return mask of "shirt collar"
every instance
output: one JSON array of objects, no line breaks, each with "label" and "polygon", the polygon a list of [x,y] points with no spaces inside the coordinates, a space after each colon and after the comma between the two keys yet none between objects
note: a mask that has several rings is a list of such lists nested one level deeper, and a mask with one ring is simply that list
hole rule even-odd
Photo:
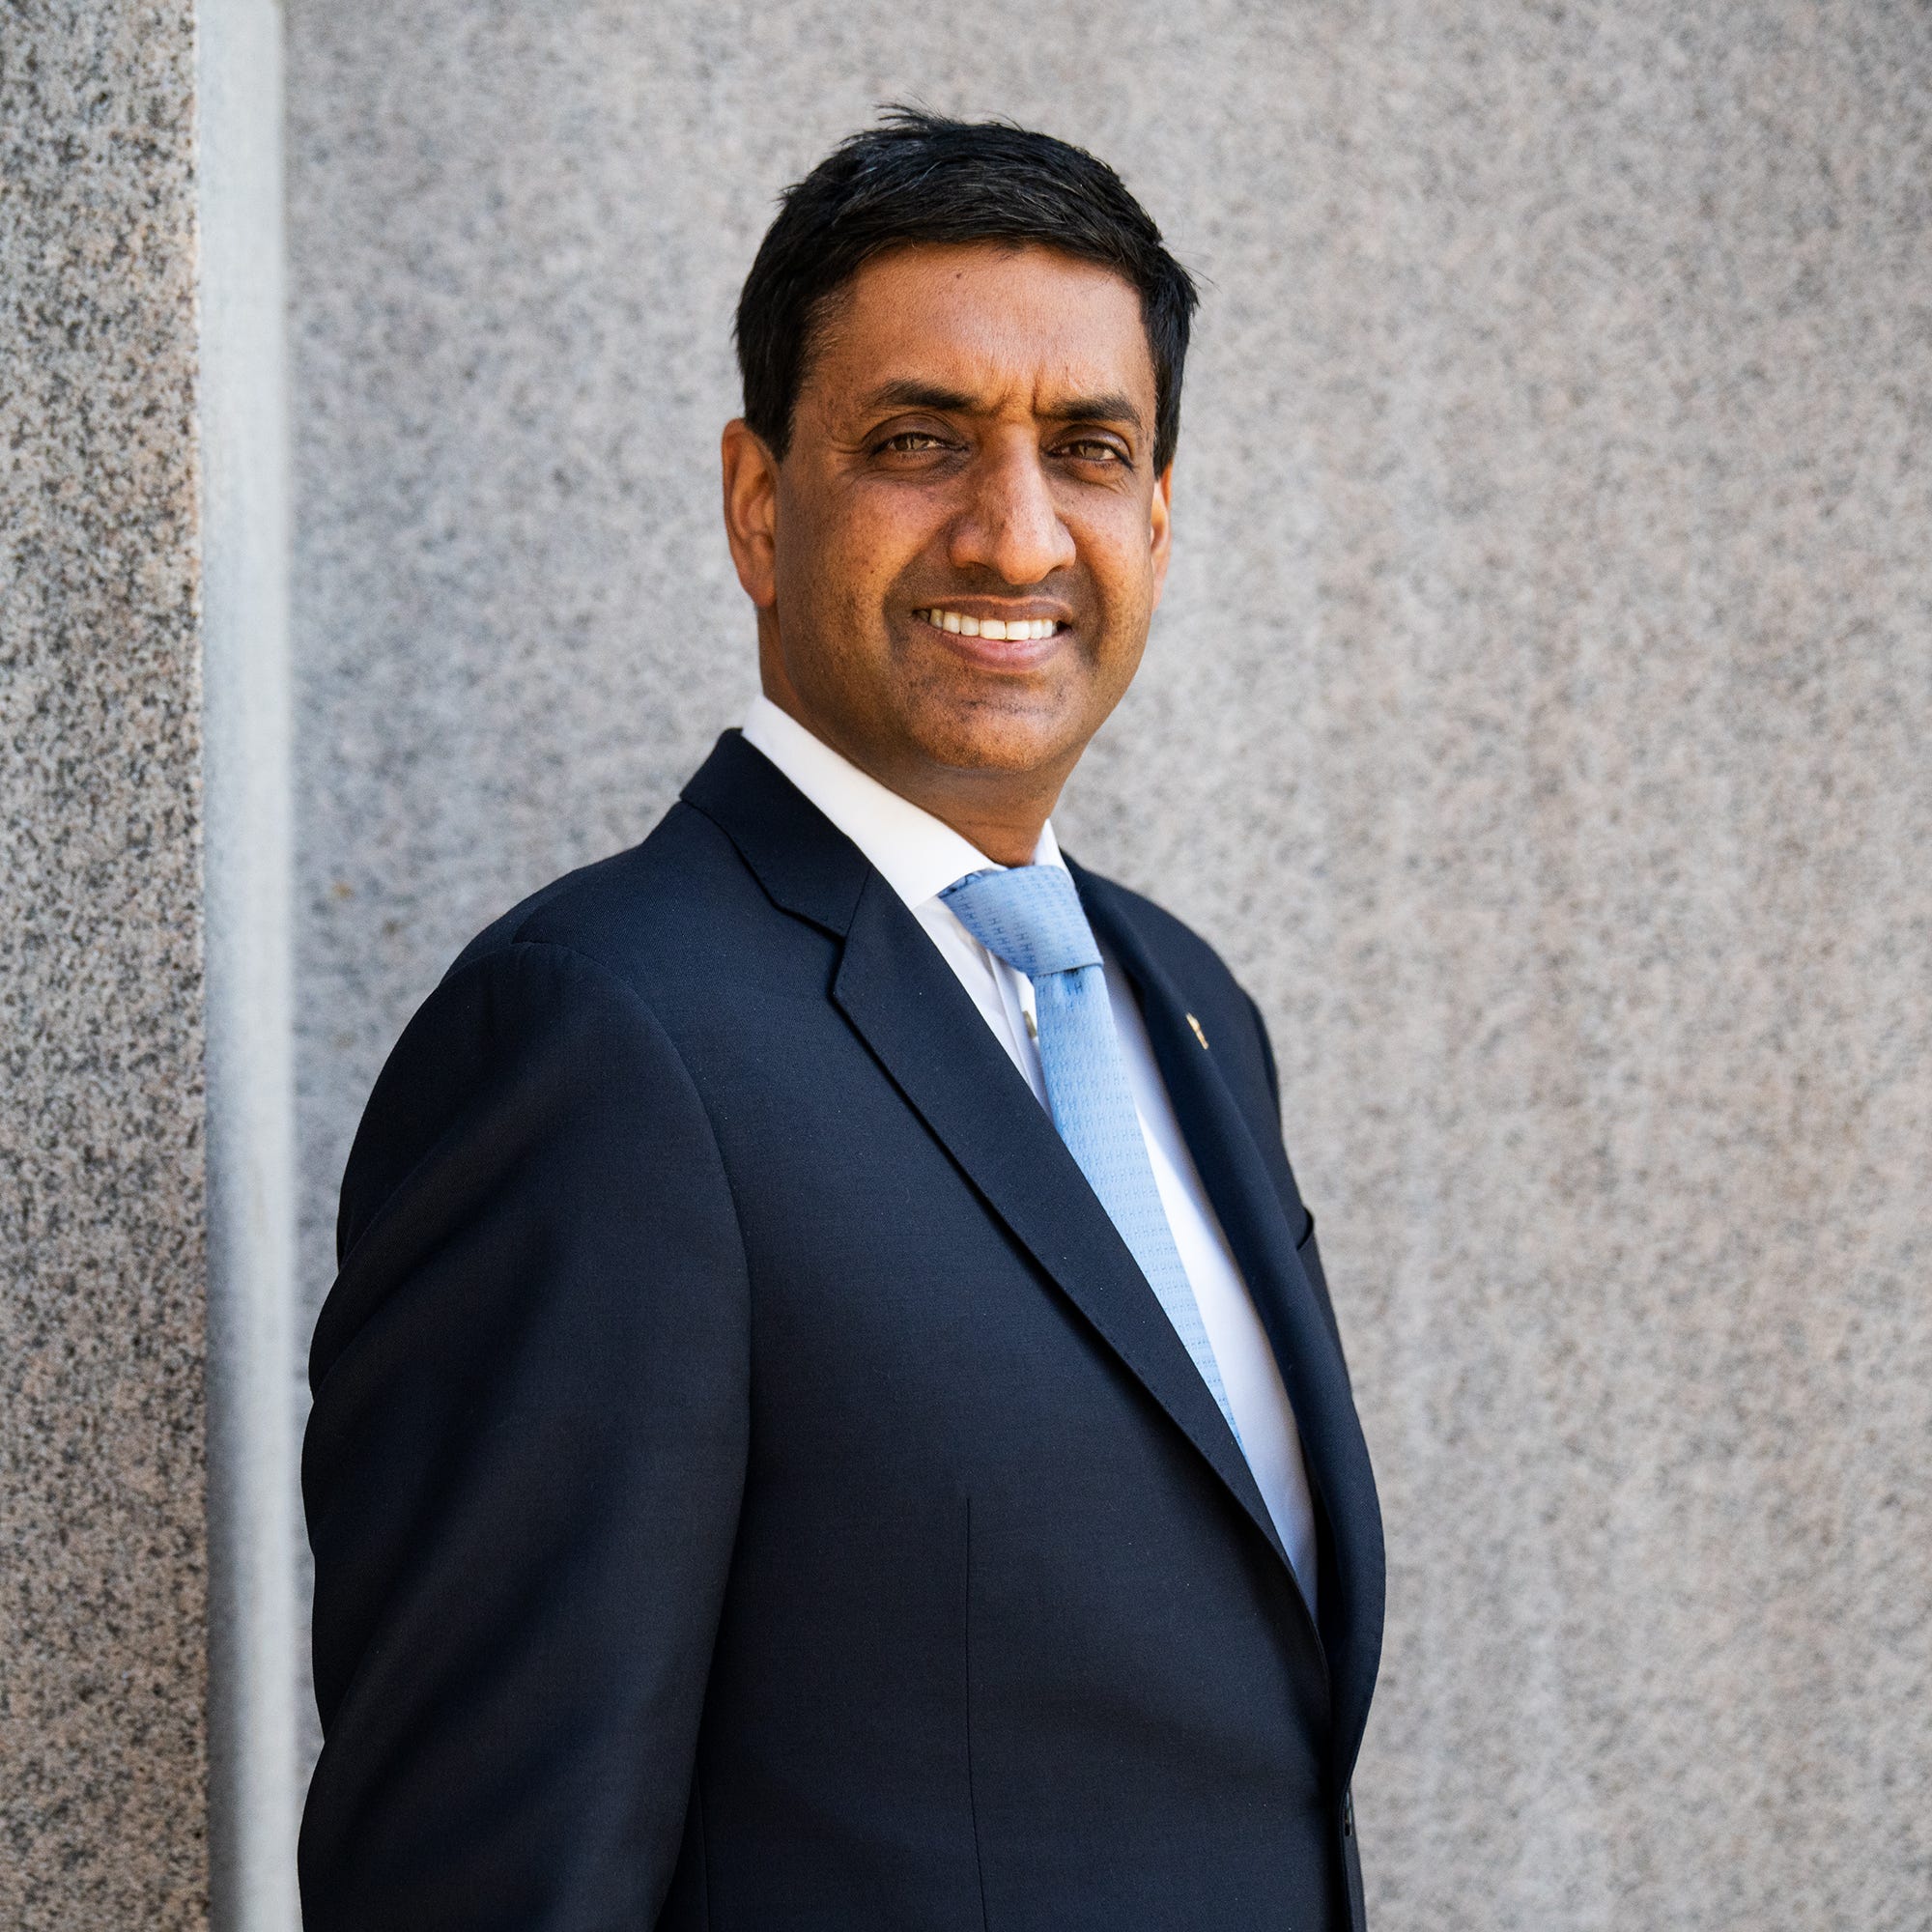
[{"label": "shirt collar", "polygon": [[[841,832],[852,840],[909,908],[917,908],[970,872],[1002,868],[953,829],[861,770],[761,694],[753,699],[742,728],[744,738],[772,762]],[[1043,827],[1032,863],[1064,867],[1050,823]]]}]

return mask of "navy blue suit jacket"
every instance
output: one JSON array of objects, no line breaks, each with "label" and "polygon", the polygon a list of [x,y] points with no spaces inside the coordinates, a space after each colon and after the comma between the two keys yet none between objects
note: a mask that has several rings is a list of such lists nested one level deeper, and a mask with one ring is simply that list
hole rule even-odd
[{"label": "navy blue suit jacket", "polygon": [[915,919],[853,845],[734,732],[641,846],[557,882],[480,935],[410,1025],[376,1087],[345,1174],[338,1278],[315,1331],[303,1487],[316,1563],[315,1680],[326,1741],[302,1824],[301,1881],[308,1932],[604,1932],[654,1926],[724,1932],[1323,1932],[1361,1921],[1349,1790],[1379,1653],[1384,1571],[1377,1502],[1316,1246],[1281,1141],[1273,1066],[1259,1013],[1208,946],[1146,900],[1075,867],[1084,906],[1132,981],[1181,1125],[1273,1344],[1301,1432],[1321,1522],[1322,1628],[1314,1628],[1256,1485],[1211,1397],[1048,1118]]}]

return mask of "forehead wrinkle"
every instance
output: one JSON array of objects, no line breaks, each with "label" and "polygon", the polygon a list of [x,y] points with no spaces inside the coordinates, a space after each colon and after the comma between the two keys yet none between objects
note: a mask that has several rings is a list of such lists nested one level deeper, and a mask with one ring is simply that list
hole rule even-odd
[{"label": "forehead wrinkle", "polygon": [[[1104,271],[1094,271],[1112,297],[1069,306],[1035,297],[1022,276],[1000,284],[1004,293],[1021,297],[1010,307],[987,297],[985,279],[961,301],[956,286],[970,277],[967,262],[942,262],[913,252],[876,264],[842,288],[817,318],[811,374],[830,379],[844,393],[820,395],[838,416],[897,407],[948,407],[981,417],[1011,416],[1039,421],[1105,420],[1128,423],[1138,436],[1149,434],[1154,379],[1138,298],[1130,288]],[[866,384],[839,382],[862,355]]]},{"label": "forehead wrinkle", "polygon": [[[934,370],[945,386],[963,389],[994,403],[998,413],[1014,412],[1054,420],[1094,412],[1078,406],[1097,401],[1127,402],[1137,370],[1094,352],[1099,331],[1073,318],[1056,318],[1044,328],[1022,314],[962,318],[976,325],[948,341],[944,373]],[[1136,348],[1143,346],[1137,313],[1130,340]],[[1138,420],[1139,411],[1128,404],[1129,412]]]}]

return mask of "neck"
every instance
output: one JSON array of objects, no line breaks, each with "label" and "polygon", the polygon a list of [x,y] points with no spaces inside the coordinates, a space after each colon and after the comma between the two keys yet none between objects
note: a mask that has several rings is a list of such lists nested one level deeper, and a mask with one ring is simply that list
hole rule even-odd
[{"label": "neck", "polygon": [[1011,867],[1031,864],[1067,773],[1016,773],[981,768],[949,768],[884,757],[872,747],[853,742],[799,703],[795,694],[766,679],[765,695],[810,732],[868,776],[941,821],[998,865]]},{"label": "neck", "polygon": [[923,793],[877,773],[871,774],[949,826],[999,866],[1014,867],[1032,864],[1054,799],[1035,804],[951,795],[950,789],[930,788]]}]

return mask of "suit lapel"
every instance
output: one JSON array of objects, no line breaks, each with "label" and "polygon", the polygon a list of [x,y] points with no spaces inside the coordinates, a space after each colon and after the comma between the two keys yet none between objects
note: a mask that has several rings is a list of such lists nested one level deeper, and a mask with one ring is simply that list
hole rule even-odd
[{"label": "suit lapel", "polygon": [[774,766],[734,732],[726,734],[683,795],[729,837],[776,904],[844,939],[831,996],[905,1097],[989,1206],[1217,1474],[1288,1569],[1287,1558],[1259,1489],[1218,1407],[1123,1241],[1033,1094],[911,912],[852,844]]},{"label": "suit lapel", "polygon": [[1344,1600],[1339,1617],[1324,1614],[1336,1705],[1337,1740],[1346,1779],[1359,1745],[1379,1658],[1385,1580],[1381,1525],[1372,1472],[1342,1359],[1295,1250],[1295,1238],[1252,1131],[1215,1060],[1189,1023],[1181,994],[1132,915],[1130,901],[1106,882],[1074,867],[1084,905],[1098,935],[1111,947],[1134,984],[1164,1082],[1203,1179],[1269,1335],[1300,1433],[1313,1485],[1327,1515]]},{"label": "suit lapel", "polygon": [[861,899],[834,988],[834,998],[922,1118],[1005,1223],[1202,1454],[1280,1554],[1279,1540],[1249,1468],[1210,1394],[1118,1232],[1033,1094],[923,931],[886,883],[874,874]]}]

